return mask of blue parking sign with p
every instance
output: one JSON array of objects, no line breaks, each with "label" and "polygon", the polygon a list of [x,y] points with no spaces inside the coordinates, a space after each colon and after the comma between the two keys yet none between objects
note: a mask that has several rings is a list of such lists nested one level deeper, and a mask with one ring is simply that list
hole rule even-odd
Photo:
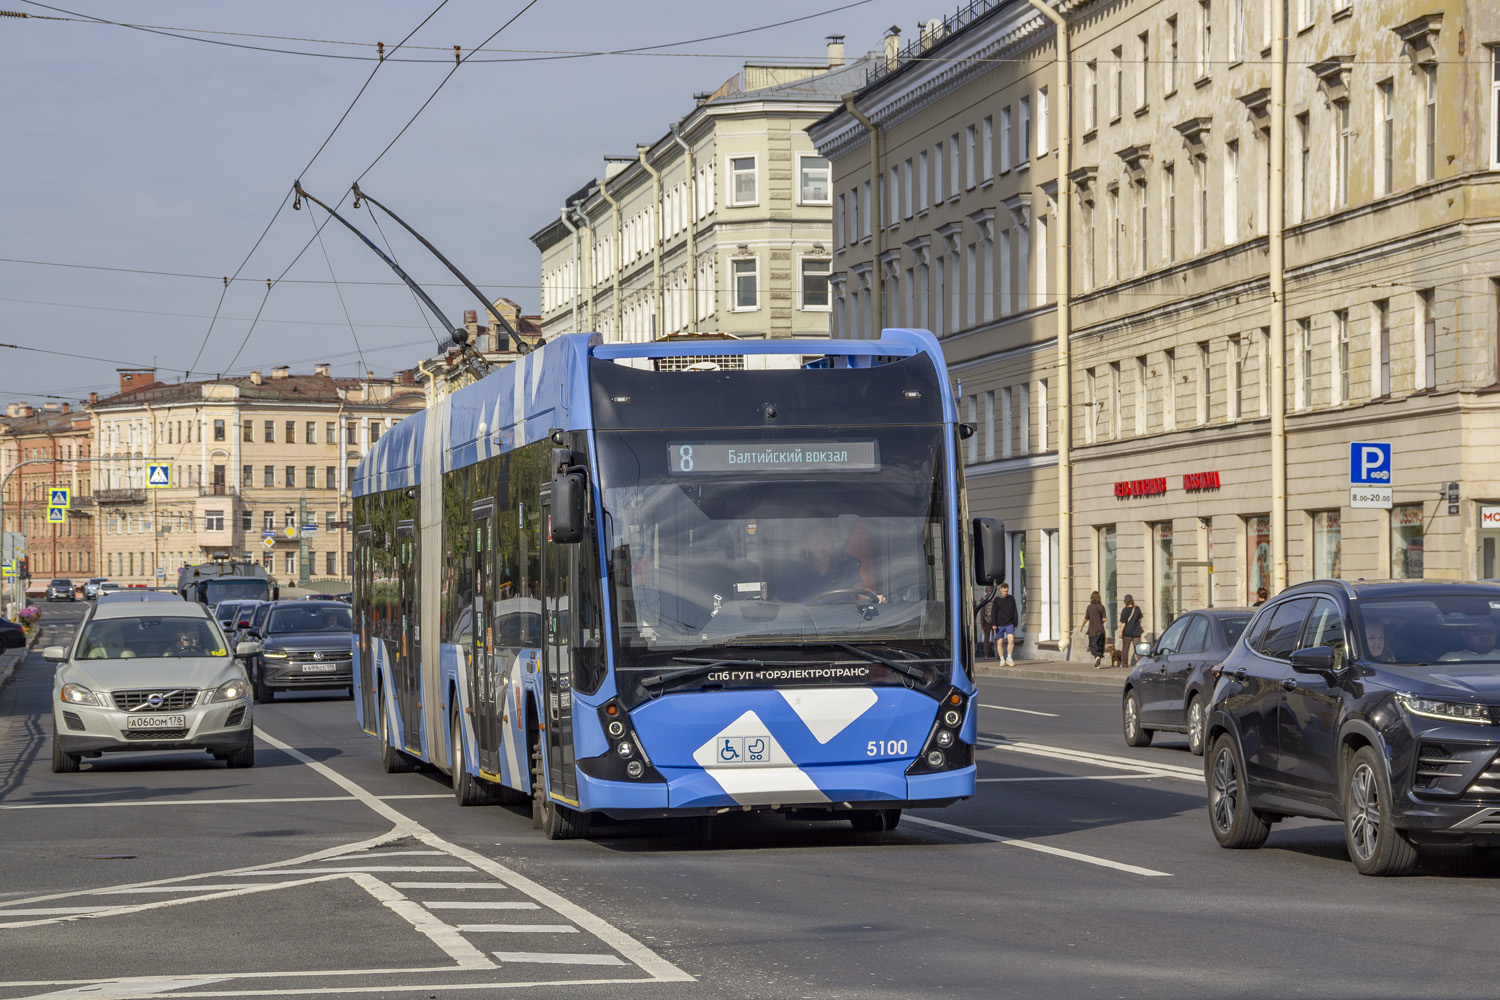
[{"label": "blue parking sign with p", "polygon": [[1392,485],[1392,448],[1390,443],[1364,442],[1350,442],[1350,481],[1352,485]]}]

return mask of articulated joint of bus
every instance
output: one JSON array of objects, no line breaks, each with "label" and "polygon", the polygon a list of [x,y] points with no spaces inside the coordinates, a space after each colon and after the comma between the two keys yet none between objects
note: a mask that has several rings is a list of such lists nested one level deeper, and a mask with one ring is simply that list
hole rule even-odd
[{"label": "articulated joint of bus", "polygon": [[639,783],[663,783],[667,781],[653,765],[632,723],[627,709],[615,698],[599,706],[598,713],[601,725],[610,748],[602,755],[577,761],[579,769],[591,778]]},{"label": "articulated joint of bus", "polygon": [[960,734],[969,709],[969,697],[956,688],[950,688],[949,692],[942,698],[928,736],[917,758],[906,770],[907,775],[929,774],[966,768],[974,764],[973,746],[962,739]]}]

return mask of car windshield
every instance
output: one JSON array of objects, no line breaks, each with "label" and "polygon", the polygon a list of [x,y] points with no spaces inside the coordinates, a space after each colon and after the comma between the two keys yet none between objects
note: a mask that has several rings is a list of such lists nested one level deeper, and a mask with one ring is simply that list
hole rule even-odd
[{"label": "car windshield", "polygon": [[352,619],[349,609],[341,607],[315,606],[277,608],[271,612],[266,631],[270,633],[309,633],[324,632],[331,633],[352,631]]},{"label": "car windshield", "polygon": [[119,659],[191,656],[228,656],[219,632],[208,619],[156,616],[141,616],[126,618],[96,619],[90,622],[80,637],[75,654],[76,659]]},{"label": "car windshield", "polygon": [[207,604],[217,604],[227,600],[244,599],[263,599],[269,596],[269,585],[265,580],[251,579],[208,580],[204,587],[204,599]]},{"label": "car windshield", "polygon": [[[939,427],[919,426],[784,431],[779,434],[722,431],[709,445],[682,444],[683,432],[634,432],[599,434],[611,580],[619,642],[631,662],[645,654],[739,645],[873,642],[928,658],[949,655],[947,572],[943,534],[942,438]],[[796,451],[805,465],[794,472],[756,468]]]},{"label": "car windshield", "polygon": [[1225,618],[1219,619],[1225,635],[1227,647],[1233,647],[1251,619],[1248,615],[1243,617]]},{"label": "car windshield", "polygon": [[1440,594],[1417,597],[1369,598],[1358,601],[1361,639],[1367,659],[1377,662],[1430,666],[1459,662],[1500,663],[1500,591],[1495,596],[1467,594]]}]

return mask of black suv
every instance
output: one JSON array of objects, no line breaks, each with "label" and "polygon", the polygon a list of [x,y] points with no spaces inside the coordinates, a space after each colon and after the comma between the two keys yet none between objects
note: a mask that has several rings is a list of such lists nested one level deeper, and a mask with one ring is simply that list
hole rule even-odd
[{"label": "black suv", "polygon": [[1356,582],[1322,580],[1290,587],[1263,607],[1221,667],[1208,714],[1205,765],[1210,825],[1221,846],[1255,849],[1265,842],[1270,824],[1289,815],[1342,821],[1350,857],[1363,875],[1397,875],[1412,868],[1422,844],[1500,845],[1500,584],[1430,581]]},{"label": "black suv", "polygon": [[252,640],[248,666],[256,702],[272,702],[277,690],[321,688],[346,688],[352,697],[353,683],[352,659],[353,643],[351,610],[349,605],[333,601],[274,601],[257,610],[257,621],[243,637]]}]

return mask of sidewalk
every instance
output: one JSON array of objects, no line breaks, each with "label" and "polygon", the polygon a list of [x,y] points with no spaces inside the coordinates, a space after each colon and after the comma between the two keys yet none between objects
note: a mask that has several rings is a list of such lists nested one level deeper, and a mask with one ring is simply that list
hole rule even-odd
[{"label": "sidewalk", "polygon": [[0,655],[0,689],[4,688],[29,651],[26,647],[9,650]]},{"label": "sidewalk", "polygon": [[1061,660],[1017,660],[1014,667],[1004,666],[999,660],[985,659],[976,661],[976,674],[981,677],[1006,677],[1031,680],[1058,681],[1087,684],[1119,689],[1129,672],[1121,667],[1106,667],[1094,670],[1091,656],[1084,662],[1068,662]]}]

